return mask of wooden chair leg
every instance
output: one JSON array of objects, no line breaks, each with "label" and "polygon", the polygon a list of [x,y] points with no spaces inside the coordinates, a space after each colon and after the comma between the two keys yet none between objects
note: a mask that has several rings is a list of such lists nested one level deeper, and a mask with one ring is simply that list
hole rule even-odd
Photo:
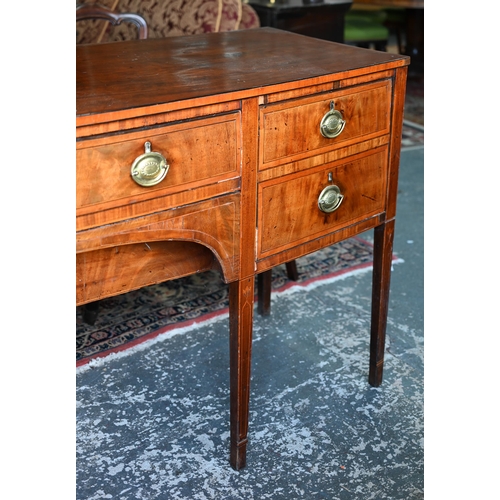
[{"label": "wooden chair leg", "polygon": [[373,273],[372,294],[371,329],[370,352],[369,382],[372,386],[377,387],[382,383],[385,345],[390,283],[392,262],[395,219],[394,219],[375,228],[374,235]]},{"label": "wooden chair leg", "polygon": [[244,467],[246,463],[246,455],[248,436],[250,386],[251,356],[253,311],[254,303],[254,275],[236,282],[230,283],[229,288],[230,355],[230,463],[233,468],[238,470]]}]

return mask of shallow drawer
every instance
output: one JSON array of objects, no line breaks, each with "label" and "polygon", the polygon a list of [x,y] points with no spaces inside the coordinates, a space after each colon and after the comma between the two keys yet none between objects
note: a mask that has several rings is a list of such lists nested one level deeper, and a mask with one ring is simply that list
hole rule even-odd
[{"label": "shallow drawer", "polygon": [[[77,169],[77,214],[91,213],[97,210],[103,210],[129,203],[134,203],[187,190],[233,178],[239,175],[238,155],[240,148],[240,113],[231,114],[176,124],[163,127],[78,142],[76,159]],[[131,175],[131,167],[135,160],[146,152],[145,142],[150,142],[152,153],[161,153],[169,166],[167,174],[158,184],[145,187],[137,183]]]},{"label": "shallow drawer", "polygon": [[[391,80],[384,80],[378,82],[341,90],[318,96],[299,99],[262,107],[260,112],[261,116],[260,169],[264,169],[324,152],[389,133],[390,122]],[[321,134],[320,125],[323,118],[330,110],[332,102],[336,111],[340,112],[345,123],[342,133],[334,138],[327,138]]]},{"label": "shallow drawer", "polygon": [[[387,178],[387,146],[364,154],[350,158],[348,162],[329,164],[317,169],[264,182],[259,185],[258,243],[258,257],[263,258],[327,234],[383,212],[385,208]],[[338,208],[329,214],[319,210],[318,202],[321,192],[330,184],[338,187],[343,198]]]}]

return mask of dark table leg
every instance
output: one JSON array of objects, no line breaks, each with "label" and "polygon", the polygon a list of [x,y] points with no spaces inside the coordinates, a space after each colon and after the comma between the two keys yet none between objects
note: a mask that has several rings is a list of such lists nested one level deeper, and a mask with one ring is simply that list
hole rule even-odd
[{"label": "dark table leg", "polygon": [[100,307],[100,301],[96,301],[94,302],[88,303],[84,305],[82,311],[83,321],[90,325],[94,325],[98,316]]},{"label": "dark table leg", "polygon": [[294,281],[298,281],[299,278],[298,273],[297,265],[295,260],[288,262],[286,264],[287,275],[290,280]]},{"label": "dark table leg", "polygon": [[271,284],[272,280],[272,268],[259,274],[257,278],[258,292],[258,313],[263,316],[267,316],[270,315]]},{"label": "dark table leg", "polygon": [[232,467],[238,471],[246,465],[246,457],[249,411],[252,330],[254,299],[254,276],[229,284],[230,328],[230,462]]},{"label": "dark table leg", "polygon": [[378,387],[382,382],[386,331],[390,284],[395,220],[393,219],[375,228],[374,233],[374,252],[372,296],[371,328],[369,382],[372,386]]}]

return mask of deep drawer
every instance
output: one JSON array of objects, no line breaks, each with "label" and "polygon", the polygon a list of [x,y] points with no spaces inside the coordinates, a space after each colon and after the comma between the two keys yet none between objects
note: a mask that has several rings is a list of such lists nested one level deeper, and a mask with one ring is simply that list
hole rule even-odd
[{"label": "deep drawer", "polygon": [[[260,123],[260,170],[342,147],[389,133],[390,121],[390,113],[391,79],[319,95],[261,107]],[[336,138],[325,138],[320,131],[320,124],[324,116],[330,109],[331,101],[334,105],[334,109],[340,112],[346,123],[342,132]]]},{"label": "deep drawer", "polygon": [[[240,113],[231,114],[176,124],[163,127],[79,142],[77,144],[77,215],[108,209],[130,203],[135,203],[196,188],[239,176],[240,126]],[[135,159],[145,153],[145,142],[150,141],[152,151],[162,153],[170,167],[166,176],[158,185],[144,187],[135,182],[131,174],[131,167]]]},{"label": "deep drawer", "polygon": [[[295,174],[261,183],[259,189],[258,238],[258,258],[263,258],[335,231],[383,212],[385,208],[387,177],[387,146],[351,158],[346,162],[335,162],[307,172]],[[338,186],[343,197],[341,204],[334,212],[325,213],[318,208],[318,197],[325,187],[332,184]],[[330,172],[332,181],[328,180]]]}]

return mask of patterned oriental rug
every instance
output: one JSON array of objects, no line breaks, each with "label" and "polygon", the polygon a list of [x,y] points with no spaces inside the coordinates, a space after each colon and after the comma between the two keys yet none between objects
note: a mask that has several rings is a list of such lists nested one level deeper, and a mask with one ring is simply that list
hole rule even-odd
[{"label": "patterned oriental rug", "polygon": [[[177,328],[183,328],[221,316],[228,315],[228,286],[222,280],[218,271],[209,271],[147,287],[101,301],[97,319],[93,327],[82,320],[82,308],[78,306],[76,317],[76,355],[77,367],[87,364],[91,360],[126,350],[146,341]],[[318,281],[340,279],[357,272],[370,270],[372,266],[372,247],[371,243],[355,237],[296,260],[300,280],[295,282],[288,279],[285,266],[278,266],[273,270],[272,289],[273,293],[282,292],[294,286],[304,287]]]}]

